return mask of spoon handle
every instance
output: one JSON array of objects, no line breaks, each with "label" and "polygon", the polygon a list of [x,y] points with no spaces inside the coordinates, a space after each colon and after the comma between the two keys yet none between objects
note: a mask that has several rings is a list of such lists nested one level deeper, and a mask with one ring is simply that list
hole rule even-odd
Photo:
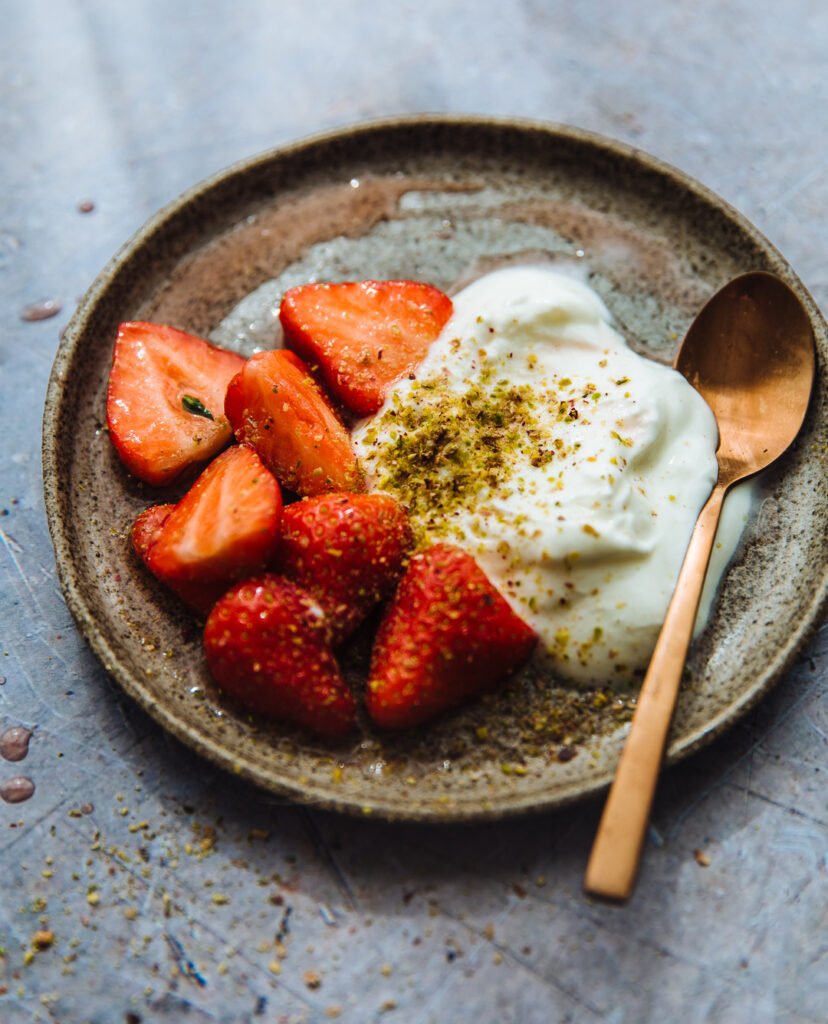
[{"label": "spoon handle", "polygon": [[726,485],[719,481],[698,517],[666,616],[640,692],[631,726],[605,806],[586,871],[584,889],[588,894],[616,901],[626,901],[633,888],[659,771],[698,608],[700,597],[721,511]]}]

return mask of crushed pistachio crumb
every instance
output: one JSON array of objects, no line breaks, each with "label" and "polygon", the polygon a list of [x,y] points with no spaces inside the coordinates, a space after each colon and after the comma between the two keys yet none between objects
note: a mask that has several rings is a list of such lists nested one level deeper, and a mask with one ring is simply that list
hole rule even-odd
[{"label": "crushed pistachio crumb", "polygon": [[[380,415],[361,440],[362,458],[379,482],[380,489],[391,492],[406,505],[415,522],[433,534],[450,532],[452,515],[464,508],[473,508],[496,491],[513,475],[515,462],[524,462],[535,468],[543,468],[575,450],[554,433],[556,423],[570,423],[580,418],[574,399],[562,399],[558,392],[540,391],[528,384],[516,384],[504,379],[496,379],[493,371],[484,370],[478,380],[460,394],[443,378],[419,381],[410,388],[408,405],[393,404]],[[376,449],[381,430],[387,432],[391,442]],[[558,383],[560,388],[572,383],[564,379]],[[551,428],[548,421],[550,409],[554,414]]]}]

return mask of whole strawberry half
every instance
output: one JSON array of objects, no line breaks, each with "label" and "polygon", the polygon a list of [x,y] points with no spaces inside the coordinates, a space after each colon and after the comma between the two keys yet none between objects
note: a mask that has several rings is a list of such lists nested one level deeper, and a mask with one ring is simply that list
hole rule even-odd
[{"label": "whole strawberry half", "polygon": [[440,544],[413,555],[376,635],[366,693],[367,712],[378,725],[389,728],[404,728],[420,724],[472,696],[493,690],[527,661],[537,643],[537,633],[517,616],[470,555],[454,546]]},{"label": "whole strawberry half", "polygon": [[128,322],[120,324],[115,344],[107,394],[107,418],[110,437],[122,460],[133,474],[154,485],[165,485],[172,481],[188,466],[209,460],[232,440],[232,430],[224,412],[224,396],[229,382],[246,362],[239,354],[219,349],[200,338],[168,326],[142,322]]},{"label": "whole strawberry half", "polygon": [[263,716],[295,722],[328,739],[340,738],[354,726],[355,700],[343,680],[328,640],[328,628],[324,612],[312,596],[292,582],[271,573],[239,583],[221,598],[210,613],[205,627],[204,640],[207,663],[214,678],[223,691],[252,711]]},{"label": "whole strawberry half", "polygon": [[279,484],[249,445],[235,445],[220,455],[207,467],[184,497],[174,507],[163,506],[155,507],[170,510],[164,515],[157,511],[133,529],[133,545],[149,569],[168,586],[173,581],[192,583],[222,583],[226,587],[245,576],[262,570],[274,555],[279,541],[282,502]]},{"label": "whole strawberry half", "polygon": [[[221,582],[205,583],[161,576],[155,571],[156,577],[181,600],[200,615],[205,617],[230,584]],[[159,537],[164,524],[174,509],[175,504],[165,504],[150,507],[138,516],[133,525],[131,532],[131,541],[136,554],[147,567],[147,555],[151,547]]]},{"label": "whole strawberry half", "polygon": [[308,284],[288,290],[283,297],[279,313],[287,344],[319,371],[330,393],[351,411],[361,416],[370,415],[380,408],[390,385],[417,367],[451,315],[452,303],[449,297],[432,286],[412,281],[363,281],[326,284]]},{"label": "whole strawberry half", "polygon": [[284,486],[302,495],[313,495],[336,490],[360,490],[360,473],[347,430],[300,358],[286,349],[258,353],[249,360],[228,385],[224,408],[238,440],[252,444],[264,462]]},{"label": "whole strawberry half", "polygon": [[400,574],[405,556],[412,543],[412,535],[407,513],[401,504],[388,495],[336,493],[303,500],[285,507],[282,519],[282,533],[273,568],[313,593],[329,617],[334,647],[342,642],[392,588]]}]

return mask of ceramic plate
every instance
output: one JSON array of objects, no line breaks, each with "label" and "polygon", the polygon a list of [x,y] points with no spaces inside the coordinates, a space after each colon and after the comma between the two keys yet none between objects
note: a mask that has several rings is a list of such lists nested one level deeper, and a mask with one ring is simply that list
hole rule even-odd
[{"label": "ceramic plate", "polygon": [[[197,186],[160,212],[124,247],[96,280],[64,334],[50,381],[44,417],[44,473],[46,505],[64,597],[84,637],[119,685],[163,726],[208,759],[290,799],[398,819],[453,820],[489,818],[562,804],[607,786],[622,744],[632,700],[599,692],[580,694],[522,675],[495,697],[473,704],[413,733],[387,738],[364,724],[345,747],[328,748],[289,728],[252,721],[222,700],[206,674],[198,622],[144,572],[131,553],[128,530],[139,511],[181,492],[153,490],[125,473],[105,431],[105,392],[117,324],[130,318],[161,321],[248,352],[273,344],[277,298],[286,287],[314,279],[413,278],[451,290],[478,272],[507,261],[545,259],[580,263],[635,349],[669,362],[687,326],[707,297],[734,275],[757,268],[777,273],[797,292],[809,313],[817,342],[821,375],[801,440],[763,484],[741,547],[723,581],[709,626],[694,649],[669,744],[669,759],[677,760],[727,727],[781,677],[818,622],[826,604],[828,477],[824,470],[826,326],[808,294],[779,253],[739,214],[687,176],[622,144],[569,128],[525,122],[439,117],[374,123],[324,135],[243,162]],[[367,628],[346,656],[346,671],[358,688],[371,640]]]}]

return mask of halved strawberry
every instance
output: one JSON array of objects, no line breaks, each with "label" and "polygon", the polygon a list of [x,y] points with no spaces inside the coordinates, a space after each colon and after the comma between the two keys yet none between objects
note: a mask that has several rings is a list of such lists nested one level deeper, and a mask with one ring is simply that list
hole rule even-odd
[{"label": "halved strawberry", "polygon": [[231,381],[227,390],[224,408],[238,440],[252,444],[264,462],[284,486],[302,495],[313,495],[336,490],[360,490],[361,477],[348,433],[305,365],[296,355],[284,349],[255,354]]},{"label": "halved strawberry", "polygon": [[328,616],[334,646],[342,642],[389,591],[400,574],[404,558],[413,540],[406,510],[394,498],[381,494],[348,494],[338,493],[302,500],[286,507],[282,519],[282,533],[273,568],[305,588],[316,597]]},{"label": "halved strawberry", "polygon": [[[215,603],[231,585],[226,582],[209,583],[175,579],[161,576],[155,572],[160,581],[185,603],[199,614],[206,617]],[[143,563],[147,566],[147,554],[153,544],[159,537],[164,524],[175,508],[175,504],[164,504],[149,507],[135,519],[131,533],[131,539],[134,550]]]},{"label": "halved strawberry", "polygon": [[529,658],[537,641],[537,633],[514,613],[471,556],[456,547],[440,544],[413,555],[376,636],[366,694],[367,711],[381,727],[404,728],[419,724],[472,696],[493,690]]},{"label": "halved strawberry", "polygon": [[210,614],[205,628],[204,639],[207,662],[213,676],[224,692],[258,714],[296,722],[329,739],[339,738],[353,727],[355,715],[355,700],[343,680],[329,643],[326,617],[314,598],[292,582],[271,573],[238,584],[220,599]]},{"label": "halved strawberry", "polygon": [[288,290],[283,297],[279,313],[287,344],[312,365],[317,366],[331,394],[353,412],[362,416],[374,413],[381,405],[390,386],[417,366],[451,315],[452,303],[449,297],[432,286],[412,281],[364,281],[333,284],[308,284]]},{"label": "halved strawberry", "polygon": [[134,549],[139,558],[144,561],[151,546],[158,538],[165,522],[175,507],[174,503],[165,504],[152,506],[144,510],[136,519],[131,530],[131,541]]},{"label": "halved strawberry", "polygon": [[163,521],[159,511],[156,530],[147,543],[145,539],[146,524],[140,528],[136,546],[146,545],[142,556],[146,565],[164,582],[181,581],[230,584],[263,568],[273,556],[278,545],[282,503],[279,484],[250,446],[236,445],[219,455],[199,477],[188,493],[176,504]]},{"label": "halved strawberry", "polygon": [[154,485],[166,485],[191,464],[207,461],[231,441],[232,431],[224,412],[224,396],[228,383],[244,364],[244,358],[238,354],[220,349],[199,338],[168,326],[142,322],[129,322],[120,324],[115,344],[107,398],[107,417],[110,436],[122,460],[133,474]]}]

